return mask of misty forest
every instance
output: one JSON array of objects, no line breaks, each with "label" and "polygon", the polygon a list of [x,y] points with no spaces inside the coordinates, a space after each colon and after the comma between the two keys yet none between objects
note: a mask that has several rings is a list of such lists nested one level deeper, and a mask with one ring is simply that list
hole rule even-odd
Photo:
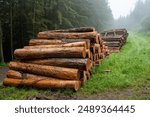
[{"label": "misty forest", "polygon": [[[116,20],[115,16],[109,0],[0,0],[0,99],[78,99],[150,99],[150,58],[150,0],[137,0],[137,1],[134,7],[127,16],[122,15]],[[20,86],[21,83],[31,85],[31,88],[18,88],[6,87],[4,86],[12,82],[13,86]],[[46,87],[40,82],[47,83],[50,90],[38,90],[33,86]],[[68,88],[74,88],[77,92],[73,92],[72,90],[62,89],[66,86]],[[42,41],[35,44],[30,45],[30,41]],[[63,90],[52,90],[53,86]],[[111,52],[112,49],[116,52]],[[44,79],[47,81],[40,81]],[[57,78],[54,81],[53,78]]]}]

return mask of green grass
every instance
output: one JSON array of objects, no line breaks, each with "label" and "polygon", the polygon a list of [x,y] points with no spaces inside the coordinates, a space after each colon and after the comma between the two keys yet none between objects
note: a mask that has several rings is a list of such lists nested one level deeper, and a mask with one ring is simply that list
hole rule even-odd
[{"label": "green grass", "polygon": [[[56,91],[50,90],[45,90],[47,91],[33,89],[31,88],[21,88],[5,87],[1,85],[0,86],[0,99],[27,99],[27,97],[32,96],[41,95],[45,95],[51,98],[51,95],[56,94],[74,96],[92,95],[95,94],[108,92],[111,90],[115,89],[119,90],[131,88],[135,89],[135,90],[145,86],[150,86],[147,81],[150,81],[150,37],[145,37],[141,35],[132,33],[130,33],[130,35],[126,44],[122,49],[120,53],[115,54],[111,54],[109,57],[104,60],[100,66],[93,69],[93,75],[92,75],[90,80],[86,83],[86,85],[81,88],[81,90],[76,93],[70,90],[54,90]],[[105,72],[105,70],[110,70],[110,72]],[[140,99],[145,99],[144,97],[140,97]],[[134,99],[137,99],[137,96],[135,96]],[[149,96],[148,99],[150,96],[150,94],[146,94]]]},{"label": "green grass", "polygon": [[[150,38],[144,38],[143,36],[130,33],[130,35],[126,44],[122,49],[120,53],[116,54],[111,54],[108,58],[103,61],[101,65],[93,70],[93,74],[91,80],[92,81],[89,81],[81,91],[90,94],[97,93],[106,91],[110,89],[115,88],[120,89],[130,87],[138,87],[144,84],[145,81],[147,81],[147,79],[150,79]],[[111,72],[109,73],[104,73],[104,70],[111,70]]]},{"label": "green grass", "polygon": [[6,63],[0,63],[0,67],[8,66],[8,64]]}]

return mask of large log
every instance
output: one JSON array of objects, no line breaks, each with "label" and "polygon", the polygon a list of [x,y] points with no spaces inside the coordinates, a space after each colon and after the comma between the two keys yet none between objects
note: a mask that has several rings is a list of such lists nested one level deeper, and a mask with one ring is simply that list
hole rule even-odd
[{"label": "large log", "polygon": [[80,78],[80,71],[78,69],[68,68],[59,67],[49,66],[39,65],[26,63],[16,62],[10,62],[9,67],[10,69],[18,71],[22,71],[26,73],[29,73],[39,75],[45,76],[58,78],[63,79],[75,80],[79,80]]},{"label": "large log", "polygon": [[42,45],[49,45],[58,44],[62,44],[65,43],[61,40],[54,40],[40,39],[31,39],[29,42],[29,46]]},{"label": "large log", "polygon": [[14,87],[23,86],[30,86],[32,87],[45,89],[52,88],[70,88],[75,90],[76,91],[80,89],[81,83],[80,81],[75,81],[65,80],[45,79],[38,79],[40,80],[34,79],[17,79],[9,78],[5,78],[3,82],[4,85],[7,86],[16,86]]},{"label": "large log", "polygon": [[64,33],[69,32],[91,32],[95,31],[95,28],[93,27],[82,27],[78,28],[74,28],[68,29],[54,30],[46,31],[43,32],[49,32],[47,33],[52,32],[60,32]]},{"label": "large log", "polygon": [[74,68],[82,70],[87,70],[91,69],[91,64],[92,64],[90,59],[81,59],[75,58],[77,59],[73,58],[69,59],[64,58],[58,59],[60,58],[53,58],[51,59],[36,60],[33,60],[25,61],[23,62],[29,63],[41,65],[54,66],[64,67],[69,68]]},{"label": "large log", "polygon": [[65,58],[63,57],[68,58],[85,58],[86,56],[86,49],[83,47],[75,47],[67,48],[63,47],[61,48],[44,48],[40,49],[42,48],[28,49],[19,49],[15,50],[14,54],[15,58],[20,59],[31,59],[46,58]]},{"label": "large log", "polygon": [[29,46],[33,46],[44,45],[56,45],[69,43],[78,42],[86,42],[87,47],[89,50],[90,46],[90,39],[56,39],[58,40],[54,39],[56,40],[41,39],[31,39],[29,42]]},{"label": "large log", "polygon": [[41,39],[89,39],[93,42],[97,42],[95,41],[98,40],[98,36],[97,32],[93,32],[83,33],[59,33],[55,32],[53,33],[43,32],[39,32],[38,34],[38,38]]},{"label": "large log", "polygon": [[[46,79],[55,80],[61,80],[57,78],[48,77],[37,75],[26,73],[25,73],[18,71],[13,70],[9,70],[7,73],[7,78],[20,79],[25,79],[40,80]],[[83,86],[86,82],[87,80],[87,73],[86,75],[87,71],[83,71],[82,73],[81,71],[81,79],[80,80]]]},{"label": "large log", "polygon": [[76,42],[72,43],[61,44],[53,45],[45,45],[31,46],[25,46],[24,48],[28,49],[41,48],[56,48],[69,47],[82,47],[87,48],[86,42]]}]

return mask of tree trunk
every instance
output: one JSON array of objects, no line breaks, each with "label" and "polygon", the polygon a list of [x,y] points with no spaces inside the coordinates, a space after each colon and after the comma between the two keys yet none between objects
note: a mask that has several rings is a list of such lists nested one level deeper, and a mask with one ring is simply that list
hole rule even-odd
[{"label": "tree trunk", "polygon": [[76,42],[72,43],[61,44],[55,45],[45,45],[31,46],[25,46],[24,48],[28,49],[41,48],[56,48],[69,47],[82,47],[87,48],[86,42]]},{"label": "tree trunk", "polygon": [[3,36],[2,32],[1,21],[0,22],[0,62],[3,63],[4,63],[4,59],[3,48]]},{"label": "tree trunk", "polygon": [[10,3],[10,40],[11,52],[11,56],[13,60],[13,1],[11,0]]},{"label": "tree trunk", "polygon": [[43,32],[39,32],[38,34],[38,38],[41,39],[89,39],[93,42],[96,42],[96,38],[97,40],[98,38],[97,32],[82,33],[58,33],[54,32],[54,33]]},{"label": "tree trunk", "polygon": [[65,43],[61,40],[54,40],[40,39],[31,39],[29,42],[29,46],[43,45],[48,45],[59,44],[63,44]]},{"label": "tree trunk", "polygon": [[86,49],[83,47],[77,47],[67,48],[63,47],[61,48],[44,48],[40,49],[42,48],[30,49],[19,49],[15,50],[14,54],[17,59],[31,59],[46,58],[85,58],[86,56]]},{"label": "tree trunk", "polygon": [[91,61],[88,59],[78,59],[70,58],[72,59],[60,58],[62,59],[56,58],[51,58],[53,59],[38,60],[25,61],[23,62],[29,63],[41,65],[54,66],[63,67],[70,68],[74,68],[82,70],[87,70],[91,69]]},{"label": "tree trunk", "polygon": [[76,90],[74,91],[78,91],[80,89],[81,83],[80,81],[75,81],[65,80],[45,79],[38,79],[40,80],[34,79],[17,79],[9,78],[5,78],[3,82],[4,85],[7,86],[17,86],[15,87],[22,86],[30,86],[32,87],[45,89],[52,88],[70,88]]},{"label": "tree trunk", "polygon": [[10,69],[18,71],[22,71],[26,73],[36,74],[39,75],[51,77],[54,77],[62,79],[75,80],[79,80],[80,78],[80,71],[78,69],[66,68],[60,67],[48,66],[40,65],[32,64],[17,62],[10,62],[9,67]]},{"label": "tree trunk", "polygon": [[75,28],[67,29],[57,30],[45,31],[46,33],[57,32],[67,33],[68,32],[74,33],[79,32],[94,32],[95,30],[95,28],[93,27],[81,27],[79,28]]}]

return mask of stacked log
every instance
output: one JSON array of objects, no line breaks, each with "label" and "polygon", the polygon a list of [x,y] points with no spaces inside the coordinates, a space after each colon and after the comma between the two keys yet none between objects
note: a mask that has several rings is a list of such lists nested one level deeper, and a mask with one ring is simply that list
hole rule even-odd
[{"label": "stacked log", "polygon": [[126,42],[128,35],[128,33],[126,29],[111,29],[113,30],[108,30],[101,33],[102,34],[102,38],[104,42],[105,45],[109,47],[107,48],[111,51],[109,52],[120,52],[120,50],[122,47]]},{"label": "stacked log", "polygon": [[27,86],[39,88],[71,88],[75,90],[79,90],[81,85],[84,85],[90,78],[92,66],[99,65],[104,58],[109,55],[109,51],[107,46],[105,46],[103,41],[100,36],[100,34],[96,32],[95,28],[91,27],[81,27],[83,28],[78,28],[58,30],[53,30],[49,31],[39,32],[36,39],[32,39],[29,41],[29,45],[21,49],[14,50],[15,61],[10,62],[9,66],[10,70],[7,73],[7,78],[4,79],[3,84],[7,86]]}]

